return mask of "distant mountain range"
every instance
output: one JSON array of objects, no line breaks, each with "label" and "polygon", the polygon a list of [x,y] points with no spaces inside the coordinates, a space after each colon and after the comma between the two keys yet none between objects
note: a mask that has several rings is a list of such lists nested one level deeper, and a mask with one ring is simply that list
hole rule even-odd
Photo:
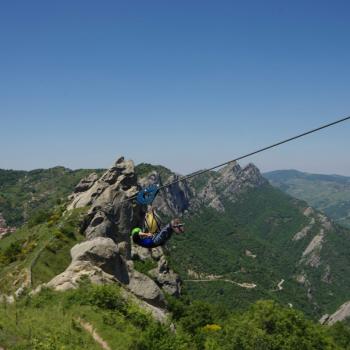
[{"label": "distant mountain range", "polygon": [[295,170],[278,170],[262,174],[275,187],[294,197],[305,201],[315,208],[322,211],[338,223],[346,227],[350,227],[350,177],[335,175],[329,175],[313,174],[302,172]]}]

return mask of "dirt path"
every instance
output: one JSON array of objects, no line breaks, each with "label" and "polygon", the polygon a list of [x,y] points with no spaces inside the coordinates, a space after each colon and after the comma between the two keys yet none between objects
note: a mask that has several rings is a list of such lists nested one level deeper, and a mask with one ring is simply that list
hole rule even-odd
[{"label": "dirt path", "polygon": [[233,284],[239,286],[243,288],[252,289],[257,287],[257,285],[253,283],[239,283],[231,280],[225,279],[194,279],[192,280],[183,280],[186,282],[206,282],[221,281]]},{"label": "dirt path", "polygon": [[279,291],[283,290],[283,286],[282,286],[285,281],[283,278],[278,284],[277,287]]},{"label": "dirt path", "polygon": [[85,321],[80,318],[76,318],[77,321],[85,331],[87,331],[93,338],[101,347],[102,349],[107,350],[112,350],[108,344],[97,332],[90,323],[89,323]]}]

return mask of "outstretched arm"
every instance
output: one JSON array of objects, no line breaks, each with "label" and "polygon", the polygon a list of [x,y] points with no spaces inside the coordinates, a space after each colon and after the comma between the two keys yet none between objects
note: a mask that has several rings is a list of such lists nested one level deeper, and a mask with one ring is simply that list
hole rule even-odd
[{"label": "outstretched arm", "polygon": [[153,234],[146,232],[139,232],[140,239],[141,238],[145,238],[154,236],[153,235]]}]

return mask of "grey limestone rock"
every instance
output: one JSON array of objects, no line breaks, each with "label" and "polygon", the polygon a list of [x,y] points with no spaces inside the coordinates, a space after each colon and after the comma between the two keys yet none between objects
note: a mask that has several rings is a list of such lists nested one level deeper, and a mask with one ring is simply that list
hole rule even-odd
[{"label": "grey limestone rock", "polygon": [[320,323],[325,324],[332,325],[339,321],[343,321],[348,318],[350,317],[350,301],[348,301],[340,306],[340,307],[336,312],[331,315],[325,315],[320,319]]},{"label": "grey limestone rock", "polygon": [[106,273],[110,274],[123,283],[129,283],[127,263],[126,263],[119,253],[118,247],[111,238],[98,237],[92,240],[89,240],[74,246],[71,250],[72,262],[81,261],[87,261],[95,266],[101,268]]}]

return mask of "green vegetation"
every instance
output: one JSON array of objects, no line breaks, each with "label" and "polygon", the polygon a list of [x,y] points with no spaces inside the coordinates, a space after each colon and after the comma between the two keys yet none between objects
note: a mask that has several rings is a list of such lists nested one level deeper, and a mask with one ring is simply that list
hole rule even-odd
[{"label": "green vegetation", "polygon": [[79,225],[87,208],[76,209],[64,214],[64,206],[59,206],[54,210],[43,215],[39,214],[30,219],[28,224],[23,226],[18,230],[0,241],[0,292],[5,293],[9,293],[14,291],[22,285],[28,286],[36,286],[41,283],[47,282],[56,275],[64,271],[71,261],[70,254],[70,248],[85,238],[80,232]]},{"label": "green vegetation", "polygon": [[50,210],[56,204],[66,200],[66,197],[70,194],[81,179],[93,172],[102,173],[101,169],[96,170],[82,169],[74,171],[63,167],[56,167],[49,169],[39,169],[31,171],[26,171],[0,170],[0,213],[2,213],[9,226],[14,226],[18,227],[39,211],[38,216],[44,216],[46,211]]},{"label": "green vegetation", "polygon": [[[350,255],[345,252],[350,250],[350,236],[349,231],[336,226],[327,235],[327,241],[321,252],[321,264],[317,269],[299,264],[303,252],[313,236],[320,232],[320,226],[316,223],[309,234],[308,239],[293,241],[293,236],[310,222],[302,213],[307,204],[292,198],[269,185],[264,185],[257,189],[250,190],[233,203],[226,201],[224,213],[210,208],[203,208],[199,211],[188,215],[186,221],[186,234],[174,236],[168,245],[168,254],[171,264],[180,274],[185,283],[184,288],[192,298],[223,305],[232,310],[246,310],[250,304],[260,299],[270,299],[278,301],[285,305],[290,303],[307,314],[317,319],[325,313],[332,313],[343,303],[349,299],[347,293],[350,288],[350,276],[347,271],[350,264]],[[302,272],[306,272],[313,289],[313,305],[308,298],[307,287],[297,282],[295,276]],[[331,268],[332,282],[328,283],[322,280],[328,264]],[[255,284],[256,288],[244,288],[236,283],[246,283]],[[277,285],[283,279],[283,289],[279,291]],[[214,275],[213,280],[208,281],[206,276]],[[256,257],[250,256],[248,251]],[[197,274],[193,278],[193,272]]]},{"label": "green vegetation", "polygon": [[[233,349],[267,349],[276,350],[299,349],[346,349],[343,345],[343,340],[332,337],[333,328],[328,329],[306,319],[303,314],[292,309],[282,308],[272,301],[261,301],[254,304],[245,314],[230,316],[220,335],[218,332],[206,341],[207,349],[220,349],[224,350]],[[349,328],[338,329],[344,339],[349,339]]]},{"label": "green vegetation", "polygon": [[294,197],[304,200],[309,203],[312,207],[324,211],[330,217],[340,224],[350,228],[350,178],[345,176],[312,174],[305,173],[294,170],[285,170],[281,171],[272,171],[263,175],[275,186]]},{"label": "green vegetation", "polygon": [[[0,345],[8,349],[20,350],[29,349],[69,349],[73,350],[84,349],[101,349],[92,336],[92,328],[112,349],[135,350],[214,350],[225,349],[250,350],[269,349],[273,350],[316,349],[349,350],[350,328],[344,324],[337,324],[331,327],[325,327],[306,319],[302,313],[290,308],[284,308],[272,301],[260,301],[250,307],[246,312],[233,314],[209,304],[198,302],[189,303],[182,300],[170,300],[170,307],[173,315],[170,321],[175,324],[176,332],[171,331],[170,324],[161,324],[153,320],[151,316],[123,297],[117,285],[96,286],[83,281],[79,289],[61,292],[44,289],[38,295],[21,297],[15,304],[0,304]],[[90,325],[90,333],[86,326]]]},{"label": "green vegetation", "polygon": [[85,208],[79,208],[71,211],[59,218],[57,214],[50,217],[48,224],[52,231],[53,235],[42,250],[37,254],[31,264],[33,286],[47,282],[60,273],[64,271],[71,261],[70,253],[70,249],[76,244],[83,241],[84,237],[80,232],[80,224],[87,209]]},{"label": "green vegetation", "polygon": [[131,349],[135,350],[150,349],[160,349],[164,350],[177,349],[187,349],[191,348],[185,336],[171,332],[169,326],[157,323],[146,313],[133,304],[122,297],[118,286],[114,285],[96,286],[83,283],[78,290],[73,290],[62,293],[44,290],[37,295],[32,297],[28,296],[20,299],[14,305],[0,304],[0,345],[10,349],[53,349],[70,349],[74,350],[81,349],[100,349],[99,345],[94,341],[90,333],[82,325],[90,324],[103,340],[113,349]]},{"label": "green vegetation", "polygon": [[137,259],[135,260],[134,261],[134,266],[135,270],[136,270],[147,275],[148,275],[149,271],[157,267],[157,263],[155,260],[151,259],[141,260]]},{"label": "green vegetation", "polygon": [[153,171],[156,171],[160,176],[163,180],[168,178],[173,174],[170,170],[163,166],[159,165],[154,165],[146,163],[139,163],[135,168],[135,172],[139,178],[146,176]]}]

